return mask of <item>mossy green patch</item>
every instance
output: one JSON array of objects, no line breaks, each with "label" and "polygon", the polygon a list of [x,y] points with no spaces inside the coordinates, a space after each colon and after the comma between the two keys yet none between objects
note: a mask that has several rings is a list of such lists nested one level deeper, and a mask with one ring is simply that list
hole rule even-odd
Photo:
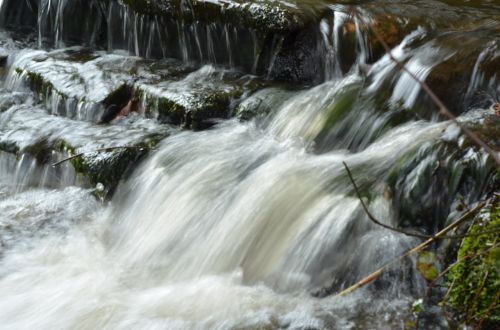
[{"label": "mossy green patch", "polygon": [[[500,325],[500,236],[498,232],[478,236],[468,237],[463,240],[457,255],[458,262],[453,266],[446,279],[450,289],[450,295],[447,303],[461,314],[467,322],[477,322],[483,319],[491,324]],[[497,197],[495,201],[484,209],[480,215],[476,217],[475,221],[467,233],[472,234],[500,229],[500,198]]]},{"label": "mossy green patch", "polygon": [[[150,150],[156,146],[159,141],[165,137],[165,134],[151,134],[143,139],[141,142],[127,148],[119,148],[107,151],[98,151],[86,153],[78,157],[71,159],[70,162],[77,173],[87,178],[93,186],[103,185],[98,197],[103,198],[108,198],[112,195],[119,183],[126,175]],[[71,155],[75,155],[80,152],[64,141],[60,140],[55,143],[55,150]]]}]

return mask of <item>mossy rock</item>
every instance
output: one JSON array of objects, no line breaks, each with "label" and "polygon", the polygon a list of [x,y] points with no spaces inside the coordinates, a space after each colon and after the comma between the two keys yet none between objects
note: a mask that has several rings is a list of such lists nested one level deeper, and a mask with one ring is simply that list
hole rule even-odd
[{"label": "mossy rock", "polygon": [[255,118],[260,118],[265,117],[277,109],[284,101],[292,96],[293,92],[288,90],[275,87],[271,87],[258,91],[241,102],[237,107],[235,111],[235,116],[241,120],[249,120]]},{"label": "mossy rock", "polygon": [[[101,55],[84,48],[72,48],[63,51],[57,50],[52,52],[34,51],[30,54],[26,55],[20,63],[14,63],[17,78],[26,84],[35,94],[39,100],[43,101],[52,113],[72,118],[76,118],[95,122],[109,102],[119,101],[126,104],[128,100],[117,100],[127,89],[130,76],[127,71],[137,63],[138,59],[121,57],[114,55]],[[121,59],[129,65],[116,63]],[[124,72],[119,72],[120,68]]]},{"label": "mossy rock", "polygon": [[[143,140],[141,143],[126,148],[100,152],[94,152],[88,153],[70,160],[76,172],[86,177],[93,186],[102,185],[102,189],[99,193],[100,197],[108,198],[112,196],[117,186],[136,166],[165,135],[152,135]],[[61,141],[58,145],[60,151],[69,152],[72,154],[78,153],[72,148]]]},{"label": "mossy rock", "polygon": [[457,255],[457,263],[453,265],[446,278],[447,284],[450,288],[449,299],[445,300],[445,304],[452,307],[459,312],[464,321],[477,325],[482,322],[482,329],[493,329],[500,326],[500,239],[498,232],[500,225],[500,199],[498,195],[488,204],[475,219],[473,224],[467,232],[472,235],[481,232],[492,230],[498,230],[496,232],[479,236],[468,237],[463,240]]},{"label": "mossy rock", "polygon": [[211,126],[214,120],[229,118],[233,113],[233,109],[243,96],[253,92],[265,86],[266,82],[261,81],[252,76],[244,76],[240,73],[231,71],[220,70],[211,66],[206,66],[177,81],[150,82],[146,81],[138,81],[135,90],[135,96],[142,100],[147,116],[157,118],[163,122],[179,125],[184,128],[203,129]]},{"label": "mossy rock", "polygon": [[484,194],[489,193],[495,188],[491,186],[495,181],[495,167],[493,161],[474,145],[466,145],[461,138],[457,136],[457,140],[449,140],[442,138],[434,142],[427,143],[415,150],[409,150],[405,156],[391,169],[387,178],[387,182],[393,194],[393,203],[402,227],[417,227],[425,229],[428,234],[434,233],[444,226],[448,214],[453,211],[452,207],[459,205],[458,198],[468,204],[473,203],[481,198]]},{"label": "mossy rock", "polygon": [[21,105],[10,109],[2,115],[2,128],[0,132],[0,150],[19,156],[26,154],[35,159],[38,165],[49,165],[73,156],[78,155],[67,160],[66,165],[71,164],[76,172],[83,180],[95,186],[99,184],[103,186],[100,196],[108,198],[112,195],[116,187],[138,164],[149,151],[170,134],[172,128],[159,124],[155,121],[132,115],[130,118],[124,118],[113,125],[97,125],[48,114],[42,109],[32,106]]}]

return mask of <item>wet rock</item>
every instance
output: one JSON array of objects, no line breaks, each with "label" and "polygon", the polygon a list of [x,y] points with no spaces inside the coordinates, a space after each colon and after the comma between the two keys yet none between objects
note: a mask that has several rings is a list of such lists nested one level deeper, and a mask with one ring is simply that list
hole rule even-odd
[{"label": "wet rock", "polygon": [[9,55],[8,51],[5,49],[0,47],[0,66],[3,70],[6,67],[7,63],[7,62]]},{"label": "wet rock", "polygon": [[[155,121],[137,116],[122,119],[113,125],[107,126],[98,126],[85,122],[72,120],[47,114],[44,110],[25,105],[13,107],[0,115],[0,150],[18,155],[28,154],[36,158],[39,164],[46,164],[55,163],[65,158],[79,154],[82,155],[69,160],[76,172],[85,177],[94,186],[100,183],[104,185],[105,195],[110,196],[121,179],[162,139],[168,136],[172,129],[163,125],[158,125]],[[128,146],[128,148],[121,148],[99,151],[98,150],[114,147]]]},{"label": "wet rock", "polygon": [[[487,193],[495,190],[495,165],[485,152],[481,150],[466,137],[455,133],[449,134],[447,130],[455,130],[454,125],[450,125],[444,132],[439,140],[424,145],[418,149],[409,151],[391,171],[387,179],[394,196],[393,201],[396,210],[399,210],[400,225],[404,227],[416,227],[425,228],[429,234],[434,233],[444,225],[447,215],[460,210],[462,204],[469,205],[475,202]],[[498,137],[500,122],[489,122],[489,116],[485,110],[477,110],[459,118],[463,124],[474,132],[494,149],[499,150]]]},{"label": "wet rock", "polygon": [[[270,78],[303,83],[321,80],[323,70],[315,70],[322,65],[316,53],[316,37],[315,32],[316,10],[301,10],[281,2],[267,2],[251,3],[239,1],[125,1],[126,6],[111,6],[111,10],[116,13],[110,19],[109,26],[117,26],[121,29],[113,29],[109,40],[114,47],[124,48],[137,55],[148,57],[171,57],[189,61],[228,65],[249,73],[262,75]],[[139,19],[143,24],[138,31],[132,23]],[[123,34],[121,27],[127,25]],[[293,63],[296,67],[284,66]]]},{"label": "wet rock", "polygon": [[233,103],[246,93],[253,91],[261,85],[254,77],[241,75],[240,73],[218,69],[212,66],[205,66],[198,70],[177,81],[163,81],[155,83],[139,80],[136,85],[137,95],[142,101],[147,115],[156,117],[161,120],[188,128],[199,129],[209,126],[212,120],[227,118],[231,115]]},{"label": "wet rock", "polygon": [[303,83],[316,84],[325,80],[324,72],[322,62],[324,61],[322,52],[317,50],[319,41],[316,27],[311,28],[292,33],[278,40],[280,46],[275,54],[269,54],[271,58],[275,57],[275,59],[270,61],[272,65],[268,69],[268,77],[277,80],[296,83]]},{"label": "wet rock", "polygon": [[106,2],[101,0],[73,0],[69,1],[63,0],[54,1],[32,0],[21,1],[13,0],[6,0],[1,3],[0,18],[0,26],[9,28],[19,32],[28,33],[35,29],[38,29],[39,42],[45,44],[52,46],[58,46],[80,44],[94,45],[100,43],[104,43],[106,36],[105,20],[106,18]]},{"label": "wet rock", "polygon": [[259,91],[247,98],[238,105],[235,111],[236,117],[242,120],[248,120],[257,117],[264,117],[273,112],[280,105],[293,94],[293,92],[279,88],[274,87],[268,88]]},{"label": "wet rock", "polygon": [[[51,113],[81,120],[108,123],[123,111],[134,97],[141,103],[137,108],[147,116],[188,128],[200,129],[209,126],[211,121],[215,119],[228,118],[240,97],[261,87],[264,84],[254,77],[237,72],[208,65],[196,70],[195,66],[174,60],[155,61],[120,55],[92,52],[79,48],[74,48],[49,53],[42,51],[32,51],[22,56],[15,64],[14,76],[9,80],[12,87],[26,82],[45,103]],[[104,115],[104,109],[116,111],[108,111]]]},{"label": "wet rock", "polygon": [[[488,329],[497,328],[500,323],[500,316],[499,309],[494,307],[500,291],[500,247],[498,247],[498,232],[463,239],[456,255],[457,262],[446,276],[446,284],[449,288],[449,298],[442,303],[458,311],[460,320],[468,324],[474,323],[477,328]],[[495,196],[489,205],[485,206],[475,218],[467,233],[471,235],[486,231],[498,230],[500,223],[500,201],[499,196]]]},{"label": "wet rock", "polygon": [[205,22],[223,22],[236,24],[254,28],[266,32],[276,32],[283,33],[297,30],[306,25],[308,21],[314,16],[309,13],[311,7],[307,10],[301,10],[302,8],[288,4],[284,1],[268,2],[248,2],[235,0],[209,1],[192,0],[187,2],[176,0],[123,0],[123,2],[137,12],[149,15],[164,15],[179,19],[184,19],[187,23],[191,20],[197,20]]},{"label": "wet rock", "polygon": [[5,27],[13,28],[17,30],[21,30],[28,31],[35,27],[37,22],[37,15],[36,11],[38,0],[28,0],[24,1],[3,1],[0,4],[0,26]]},{"label": "wet rock", "polygon": [[29,85],[46,104],[51,113],[82,120],[96,121],[102,113],[110,95],[118,92],[128,83],[139,60],[138,58],[112,54],[95,53],[79,48],[75,48],[67,50],[59,50],[51,52],[39,51],[24,51],[15,62],[13,75],[9,79],[10,86],[14,88],[19,85],[25,83]]},{"label": "wet rock", "polygon": [[[479,27],[471,32],[446,34],[437,38],[435,44],[442,48],[450,50],[453,54],[444,61],[433,68],[426,80],[427,84],[456,115],[465,111],[469,106],[482,107],[493,100],[498,84],[498,77],[500,73],[500,42],[494,40],[500,31],[486,27]],[[429,100],[425,104],[432,104]]]}]

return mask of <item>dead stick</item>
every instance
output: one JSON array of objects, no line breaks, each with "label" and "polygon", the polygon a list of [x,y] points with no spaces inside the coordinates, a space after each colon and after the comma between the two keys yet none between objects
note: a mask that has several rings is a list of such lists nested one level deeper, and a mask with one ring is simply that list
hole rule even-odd
[{"label": "dead stick", "polygon": [[353,285],[337,294],[339,296],[344,296],[369,283],[376,279],[386,271],[390,266],[403,259],[413,254],[422,250],[429,245],[450,231],[454,229],[459,226],[466,221],[472,216],[476,214],[487,202],[480,202],[471,210],[464,215],[462,217],[443,229],[432,237],[412,249],[397,257],[393,259],[377,270]]},{"label": "dead stick", "polygon": [[91,151],[83,152],[79,153],[52,164],[53,167],[57,167],[59,165],[63,163],[71,160],[85,155],[86,154],[97,152],[106,152],[115,150],[120,149],[143,149],[143,147],[135,146],[116,146],[118,147],[113,147],[101,148]]}]

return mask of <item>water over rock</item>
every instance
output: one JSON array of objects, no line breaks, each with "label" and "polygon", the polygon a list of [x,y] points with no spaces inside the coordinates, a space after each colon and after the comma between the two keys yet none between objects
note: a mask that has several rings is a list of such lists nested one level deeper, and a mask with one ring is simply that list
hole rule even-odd
[{"label": "water over rock", "polygon": [[[304,329],[397,328],[414,317],[410,305],[424,294],[429,278],[422,278],[411,257],[397,263],[373,284],[346,297],[329,296],[362,279],[382,265],[419,244],[419,239],[383,229],[369,220],[342,164],[347,163],[371,212],[386,224],[432,235],[478,201],[499,189],[494,162],[451,122],[441,119],[418,83],[398,67],[376,36],[376,30],[398,59],[418,78],[427,81],[462,122],[498,152],[498,117],[487,108],[498,99],[498,5],[490,1],[463,2],[450,0],[357,1],[123,0],[3,0],[0,11],[0,25],[17,31],[26,42],[17,44],[14,37],[0,38],[7,83],[0,91],[0,215],[0,243],[8,247],[0,260],[0,322],[10,328],[169,328],[275,328]],[[437,316],[431,326],[447,327],[449,320]],[[445,244],[436,241],[431,253],[438,254]],[[90,195],[108,199],[110,203],[100,203]],[[318,291],[324,300],[310,296]],[[114,112],[104,120],[104,111]]]},{"label": "water over rock", "polygon": [[54,114],[81,120],[97,122],[106,108],[114,104],[120,108],[125,107],[131,99],[137,98],[141,105],[137,110],[147,116],[186,127],[202,128],[208,125],[212,119],[229,117],[232,113],[232,109],[240,97],[259,88],[264,84],[252,76],[208,65],[196,70],[196,66],[185,64],[175,60],[149,61],[136,57],[88,51],[80,48],[51,51],[26,51],[19,55],[11,70],[9,85],[20,91],[24,85],[28,85]]},{"label": "water over rock", "polygon": [[[170,129],[165,126],[160,126],[152,121],[136,116],[125,118],[110,126],[96,126],[88,123],[55,116],[48,114],[43,110],[29,105],[20,105],[12,107],[0,115],[0,150],[20,156],[25,154],[32,157],[36,162],[35,166],[49,165],[70,156],[82,154],[69,160],[76,172],[84,176],[93,187],[99,183],[104,184],[105,194],[112,193],[127,170],[134,167],[141,158],[162,139],[169,135]],[[99,149],[125,146],[130,148],[106,150]]]},{"label": "water over rock", "polygon": [[[472,204],[483,196],[491,195],[497,188],[497,180],[493,161],[467,137],[463,135],[456,124],[450,124],[443,132],[440,138],[417,149],[409,151],[391,171],[388,177],[388,181],[396,208],[400,211],[401,226],[410,226],[424,228],[429,234],[446,225],[435,221],[435,219],[447,220],[447,215],[463,212],[461,204]],[[498,152],[500,148],[497,134],[500,128],[500,120],[488,109],[477,109],[460,118],[461,124],[470,129]]]}]

